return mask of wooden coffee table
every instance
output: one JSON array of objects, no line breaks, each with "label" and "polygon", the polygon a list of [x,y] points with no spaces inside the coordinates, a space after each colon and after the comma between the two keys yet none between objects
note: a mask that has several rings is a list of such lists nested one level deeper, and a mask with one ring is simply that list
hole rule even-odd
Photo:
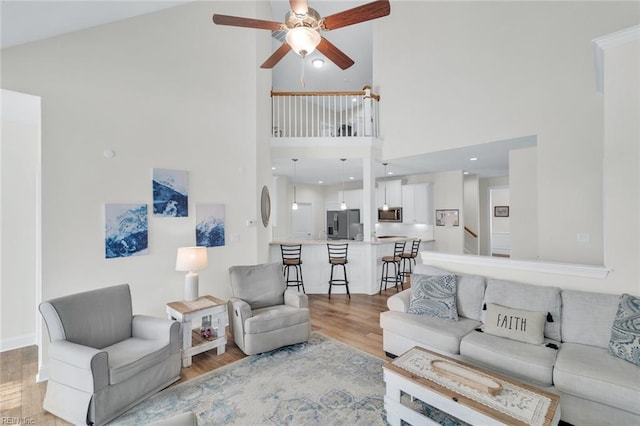
[{"label": "wooden coffee table", "polygon": [[[509,378],[421,348],[415,347],[401,356],[383,366],[386,385],[385,406],[388,424],[399,425],[404,420],[414,425],[421,424],[437,424],[423,414],[401,402],[401,395],[404,393],[463,421],[471,424],[494,425],[531,425],[542,426],[557,425],[560,419],[559,396]],[[494,395],[488,391],[478,390],[484,386],[475,386],[475,381],[469,385],[463,382],[469,382],[468,377],[475,379],[483,378],[485,382],[496,383],[501,390]],[[445,364],[458,373],[463,372],[467,379],[442,373],[441,366]]]}]

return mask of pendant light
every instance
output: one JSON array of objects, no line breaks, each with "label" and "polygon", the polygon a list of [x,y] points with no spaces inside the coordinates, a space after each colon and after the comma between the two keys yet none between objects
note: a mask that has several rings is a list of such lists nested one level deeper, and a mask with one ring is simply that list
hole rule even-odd
[{"label": "pendant light", "polygon": [[344,166],[346,159],[347,158],[341,158],[340,160],[342,163],[342,201],[340,205],[340,209],[342,210],[346,210],[347,209],[347,205],[345,201],[344,200],[345,187],[344,178],[345,174],[344,173]]},{"label": "pendant light", "polygon": [[294,182],[293,189],[293,195],[292,210],[298,210],[298,206],[296,196],[296,187],[295,183],[296,173],[296,162],[298,161],[297,157],[292,159],[293,163],[293,184]]},{"label": "pendant light", "polygon": [[383,176],[384,182],[384,202],[382,208],[383,211],[388,211],[389,207],[387,203],[387,188],[386,181],[387,171],[387,167],[388,163],[384,161],[383,166],[384,164],[384,178]]}]

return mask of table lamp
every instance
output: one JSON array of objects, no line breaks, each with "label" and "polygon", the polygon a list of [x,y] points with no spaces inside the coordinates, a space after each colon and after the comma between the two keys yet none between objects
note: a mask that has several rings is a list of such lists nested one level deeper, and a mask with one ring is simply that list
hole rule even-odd
[{"label": "table lamp", "polygon": [[188,272],[185,277],[184,296],[184,300],[188,301],[192,301],[198,298],[198,285],[199,277],[197,271],[205,269],[208,265],[207,256],[207,247],[179,247],[177,253],[175,271],[186,271]]}]

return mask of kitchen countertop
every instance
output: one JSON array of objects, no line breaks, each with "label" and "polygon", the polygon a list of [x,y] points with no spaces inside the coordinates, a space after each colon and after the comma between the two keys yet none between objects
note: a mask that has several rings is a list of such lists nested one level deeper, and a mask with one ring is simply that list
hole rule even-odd
[{"label": "kitchen countertop", "polygon": [[[310,240],[306,239],[294,240],[275,240],[270,243],[271,245],[290,244],[315,245],[324,245],[328,243],[334,243],[339,244],[343,243],[356,244],[372,244],[376,245],[394,243],[398,241],[410,241],[417,238],[405,237],[393,237],[391,238],[375,238],[370,241],[342,240]],[[434,241],[432,240],[421,240],[424,241]]]}]

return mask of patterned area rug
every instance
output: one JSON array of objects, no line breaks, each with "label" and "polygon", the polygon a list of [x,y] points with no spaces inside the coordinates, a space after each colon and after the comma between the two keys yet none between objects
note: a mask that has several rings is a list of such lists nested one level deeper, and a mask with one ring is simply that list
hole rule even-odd
[{"label": "patterned area rug", "polygon": [[313,333],[309,342],[283,348],[255,356],[248,357],[176,386],[166,389],[114,420],[110,425],[144,425],[188,411],[196,412],[200,425],[386,425],[386,415],[383,401],[385,390],[382,372],[384,361],[317,333]]},{"label": "patterned area rug", "polygon": [[[152,423],[186,412],[196,412],[200,425],[362,425],[370,426],[387,425],[384,404],[385,385],[382,366],[385,361],[318,333],[314,332],[308,342],[279,349],[255,356],[248,357],[181,384],[166,389],[133,408],[109,424],[112,425],[143,425]],[[457,419],[404,394],[401,400],[403,404],[428,416],[438,424],[446,426],[460,426],[465,424]]]}]

